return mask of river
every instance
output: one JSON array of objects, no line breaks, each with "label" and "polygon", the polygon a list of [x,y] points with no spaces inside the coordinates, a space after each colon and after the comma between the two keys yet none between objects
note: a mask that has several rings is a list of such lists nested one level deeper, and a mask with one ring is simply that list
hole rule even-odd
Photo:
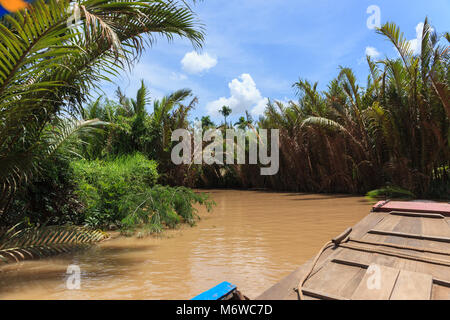
[{"label": "river", "polygon": [[[0,299],[188,299],[223,281],[228,281],[238,286],[241,292],[251,298],[256,297],[300,265],[313,257],[323,244],[360,220],[370,212],[370,204],[362,197],[254,191],[220,190],[208,190],[217,205],[210,214],[200,209],[199,214],[202,218],[194,227],[185,226],[166,232],[160,237],[131,238],[119,237],[104,242],[87,250],[47,259],[23,262],[0,267]],[[67,269],[69,265],[79,266],[81,272],[80,289],[71,290],[67,288]]]}]

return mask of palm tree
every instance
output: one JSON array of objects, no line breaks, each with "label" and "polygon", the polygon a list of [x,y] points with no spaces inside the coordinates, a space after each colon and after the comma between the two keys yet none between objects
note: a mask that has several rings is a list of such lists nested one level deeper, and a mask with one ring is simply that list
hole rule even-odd
[{"label": "palm tree", "polygon": [[245,111],[246,115],[245,117],[241,116],[238,121],[234,124],[235,126],[237,125],[239,129],[244,130],[251,126],[253,122],[253,120],[251,116],[248,112],[249,111]]},{"label": "palm tree", "polygon": [[440,38],[425,18],[420,54],[414,54],[407,40],[395,24],[388,22],[377,31],[391,42],[400,54],[398,59],[386,59],[375,62],[367,57],[370,72],[366,88],[359,87],[352,69],[341,67],[337,78],[330,82],[327,91],[319,92],[316,85],[302,79],[294,84],[299,98],[296,102],[282,103],[270,102],[265,111],[265,117],[258,123],[264,128],[280,128],[280,173],[271,179],[274,185],[284,189],[308,191],[353,192],[365,192],[388,185],[392,187],[383,189],[407,190],[418,196],[447,195],[449,191],[450,171],[450,141],[449,71],[450,57],[448,32]]},{"label": "palm tree", "polygon": [[144,80],[141,80],[141,86],[138,90],[136,95],[136,99],[131,99],[131,104],[133,108],[133,113],[136,114],[147,114],[146,110],[146,106],[150,103],[151,99],[150,98],[150,94],[146,86],[145,85]]},{"label": "palm tree", "polygon": [[[85,100],[90,90],[97,88],[99,80],[109,80],[108,75],[117,75],[120,70],[131,65],[137,59],[144,49],[146,44],[153,45],[158,35],[171,40],[176,36],[189,39],[195,47],[201,47],[204,37],[203,28],[186,2],[144,0],[139,2],[112,0],[83,0],[76,3],[68,0],[35,0],[30,7],[1,18],[0,39],[0,184],[2,188],[0,199],[0,214],[4,214],[15,193],[23,182],[32,174],[38,171],[39,163],[54,148],[49,143],[49,136],[58,134],[56,125],[64,123],[63,118],[80,116],[80,106]],[[66,25],[71,14],[68,9],[71,4],[78,7],[81,13],[80,21],[76,29]]]},{"label": "palm tree", "polygon": [[[170,137],[169,133],[170,129],[170,113],[174,110],[176,106],[180,106],[181,102],[186,99],[192,95],[192,91],[189,89],[182,89],[174,92],[164,97],[160,100],[154,101],[153,105],[154,109],[152,122],[154,127],[159,133],[159,141],[161,150],[165,148],[168,144],[168,141]],[[193,100],[192,105],[196,103]],[[196,98],[193,99],[196,101]]]},{"label": "palm tree", "polygon": [[227,106],[223,106],[221,110],[219,110],[219,114],[220,112],[224,117],[224,123],[226,129],[227,126],[227,117],[232,113],[232,109],[231,108]]},{"label": "palm tree", "polygon": [[202,127],[205,128],[215,127],[215,126],[214,122],[210,119],[210,116],[203,116],[201,119]]}]

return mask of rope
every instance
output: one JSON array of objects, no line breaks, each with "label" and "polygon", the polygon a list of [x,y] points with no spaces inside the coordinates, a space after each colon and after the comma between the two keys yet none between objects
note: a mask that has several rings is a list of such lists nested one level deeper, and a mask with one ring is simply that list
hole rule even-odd
[{"label": "rope", "polygon": [[326,249],[328,249],[333,243],[331,240],[324,245],[314,259],[311,267],[309,272],[300,280],[298,285],[297,288],[295,288],[298,294],[299,298],[299,300],[304,300],[304,298],[302,290],[303,285],[309,277],[314,269],[320,257]]}]

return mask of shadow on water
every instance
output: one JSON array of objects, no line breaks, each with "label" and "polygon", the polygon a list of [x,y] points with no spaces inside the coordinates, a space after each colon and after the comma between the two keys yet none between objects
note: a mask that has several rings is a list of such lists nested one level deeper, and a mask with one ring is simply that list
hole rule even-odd
[{"label": "shadow on water", "polygon": [[157,247],[156,245],[148,244],[131,247],[115,244],[108,241],[117,241],[117,239],[104,241],[104,243],[70,253],[62,254],[57,256],[31,260],[0,266],[0,295],[7,292],[11,285],[30,288],[35,287],[45,287],[48,285],[56,283],[64,284],[67,277],[67,267],[72,264],[80,265],[82,277],[99,279],[118,276],[123,272],[124,267],[135,264],[139,264],[143,263],[151,258],[151,254]]}]

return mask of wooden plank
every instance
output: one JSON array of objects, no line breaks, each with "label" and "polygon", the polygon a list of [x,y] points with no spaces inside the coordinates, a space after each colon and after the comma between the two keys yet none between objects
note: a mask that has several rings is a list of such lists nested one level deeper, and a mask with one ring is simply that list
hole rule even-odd
[{"label": "wooden plank", "polygon": [[[421,235],[421,230],[422,228],[420,218],[407,216],[397,216],[400,218],[394,228],[390,227],[391,232],[369,233],[366,238],[376,242],[384,243],[399,246],[411,246],[419,248],[422,248],[421,240],[414,239],[398,236],[400,234],[414,234]],[[381,254],[375,254],[372,263],[379,264],[398,269],[405,269],[414,271],[417,267],[417,261]],[[411,254],[412,251],[398,248],[387,248],[390,250],[401,253]],[[419,252],[414,252],[415,255],[420,256],[423,254]]]},{"label": "wooden plank", "polygon": [[373,228],[378,224],[386,217],[386,213],[374,212],[372,213],[371,213],[357,224],[353,228],[353,230],[351,234],[351,237],[355,237],[357,238],[362,237],[365,233],[366,235],[367,231]]},{"label": "wooden plank", "polygon": [[450,281],[449,281],[442,279],[438,279],[433,277],[433,284],[434,284],[447,287],[450,288]]},{"label": "wooden plank", "polygon": [[357,267],[350,266],[329,262],[318,272],[313,276],[306,281],[303,288],[313,290],[324,291],[331,295],[338,296],[342,296],[342,291],[346,289],[346,285],[350,283],[356,277],[358,277],[358,274],[361,268]]},{"label": "wooden plank", "polygon": [[433,281],[432,276],[428,274],[419,273],[405,270],[401,270],[399,274],[394,288],[391,296],[391,300],[427,300],[431,299],[431,292]]},{"label": "wooden plank", "polygon": [[[392,232],[404,233],[409,234],[416,234],[421,235],[421,228],[422,230],[420,218],[415,217],[403,216],[395,227]],[[395,244],[400,245],[407,245],[409,238],[401,238],[394,236],[389,236],[386,238],[386,242]]]},{"label": "wooden plank", "polygon": [[422,218],[422,232],[424,236],[441,237],[446,238],[450,238],[450,228],[446,221],[444,220],[428,219]]},{"label": "wooden plank", "polygon": [[354,274],[354,276],[346,283],[345,283],[339,291],[339,295],[345,298],[350,299],[355,291],[357,287],[358,287],[366,273],[367,269],[362,267],[358,267],[358,272]]},{"label": "wooden plank", "polygon": [[[400,222],[403,217],[399,216],[394,216],[386,215],[386,216],[381,222],[376,225],[376,229],[387,231],[393,231],[395,228]],[[366,230],[369,231],[371,230]]]},{"label": "wooden plank", "polygon": [[331,262],[345,265],[349,266],[358,267],[363,269],[367,269],[368,267],[368,265],[354,260],[344,260],[337,258],[336,258],[331,261]]},{"label": "wooden plank", "polygon": [[408,212],[396,211],[392,211],[388,213],[391,215],[407,216],[412,217],[420,217],[436,219],[442,219],[446,218],[444,216],[440,214],[426,213],[420,213]]},{"label": "wooden plank", "polygon": [[345,297],[333,295],[317,290],[307,289],[309,288],[303,288],[302,291],[304,295],[314,298],[322,300],[349,300],[345,298]]},{"label": "wooden plank", "polygon": [[434,264],[426,262],[417,262],[417,264],[415,270],[410,270],[417,272],[431,275],[434,279],[440,279],[444,281],[450,281],[450,276],[449,267],[441,265]]},{"label": "wooden plank", "polygon": [[434,284],[432,288],[432,297],[430,297],[434,300],[450,300],[450,288],[445,286],[437,285],[439,284]]},{"label": "wooden plank", "polygon": [[[379,265],[371,265],[365,274],[359,285],[353,294],[351,298],[353,300],[388,300],[390,297],[396,281],[399,274],[399,270],[394,268],[387,267]],[[376,284],[377,280],[372,284],[373,278],[379,276],[378,287]],[[374,272],[371,269],[379,271]]]},{"label": "wooden plank", "polygon": [[369,231],[369,233],[382,235],[393,236],[403,238],[411,238],[415,239],[428,240],[442,242],[450,243],[450,237],[429,236],[425,235],[416,234],[400,232],[388,231],[381,230],[375,229],[373,229]]},{"label": "wooden plank", "polygon": [[[393,231],[402,231],[413,234],[422,234],[422,223],[421,219],[425,219],[426,218],[406,216],[402,220],[404,225]],[[406,238],[402,244],[402,245],[415,248],[422,249],[423,247],[423,240],[412,238]],[[403,269],[414,271],[416,271],[417,267],[417,261],[406,259],[403,265]],[[419,257],[423,257],[423,252],[417,251],[403,250],[398,248],[394,250],[404,253],[408,254],[412,254]]]}]

